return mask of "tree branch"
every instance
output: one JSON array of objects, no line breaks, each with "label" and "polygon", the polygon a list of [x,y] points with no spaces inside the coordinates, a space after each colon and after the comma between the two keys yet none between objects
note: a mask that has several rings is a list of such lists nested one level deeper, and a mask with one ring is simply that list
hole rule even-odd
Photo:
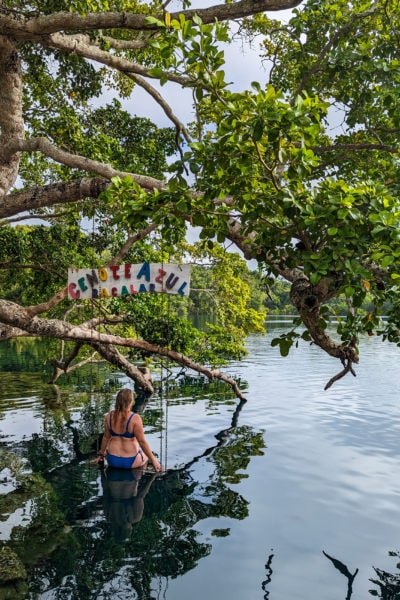
[{"label": "tree branch", "polygon": [[344,26],[337,30],[325,44],[312,67],[303,77],[293,97],[296,98],[302,91],[309,80],[320,68],[328,52],[341,37],[350,31],[355,21],[371,16],[375,12],[378,1],[376,0],[375,1],[370,8],[363,12],[352,15],[352,17]]},{"label": "tree branch", "polygon": [[53,374],[49,381],[52,384],[56,383],[60,376],[64,374],[68,374],[84,366],[89,363],[99,362],[104,362],[103,360],[99,360],[95,361],[93,357],[97,354],[94,352],[91,356],[78,362],[72,365],[68,364],[68,366],[63,364],[62,362],[57,360],[53,360],[52,362],[54,369]]},{"label": "tree branch", "polygon": [[[91,43],[87,43],[90,37],[81,35],[67,35],[59,33],[55,33],[50,36],[41,38],[41,43],[45,46],[62,50],[68,53],[72,53],[105,65],[126,74],[136,74],[147,77],[158,79],[157,77],[150,75],[147,69],[141,65],[109,52],[101,49]],[[189,78],[166,72],[164,74],[168,80],[182,85],[186,85],[190,82]]]},{"label": "tree branch", "polygon": [[112,261],[110,261],[109,265],[115,265],[119,264],[132,246],[135,243],[142,240],[158,227],[158,224],[152,223],[146,228],[142,230],[134,235],[128,235],[127,241],[125,243],[122,247],[119,253],[113,257]]},{"label": "tree branch", "polygon": [[123,40],[112,37],[105,35],[106,36],[101,36],[101,40],[105,42],[111,48],[118,50],[137,50],[144,49],[148,47],[148,41],[153,35],[152,33],[147,40],[142,40],[138,39],[132,40]]},{"label": "tree branch", "polygon": [[24,309],[31,317],[40,314],[49,310],[58,304],[67,297],[68,289],[65,287],[54,295],[54,296],[45,302],[37,305],[33,305],[29,306]]},{"label": "tree branch", "polygon": [[325,391],[330,388],[333,384],[334,383],[343,377],[348,373],[350,372],[355,376],[357,375],[356,374],[352,368],[352,361],[349,359],[347,359],[344,369],[330,379],[324,388]]},{"label": "tree branch", "polygon": [[[126,12],[105,12],[81,14],[73,12],[62,12],[32,17],[10,15],[8,11],[0,11],[0,30],[6,35],[10,35],[19,40],[35,40],[44,35],[68,30],[73,31],[91,31],[101,29],[124,29],[138,31],[159,31],[159,25],[145,22],[149,15]],[[171,14],[171,19],[178,19],[180,14],[184,14],[186,19],[191,19],[194,15],[198,15],[204,23],[210,23],[241,18],[268,11],[279,11],[294,8],[300,4],[302,0],[239,0],[238,2],[217,5],[206,8],[184,10]],[[154,15],[161,19],[163,14],[158,13]]]},{"label": "tree branch", "polygon": [[69,167],[91,172],[106,178],[110,179],[115,176],[123,178],[129,176],[143,188],[152,190],[155,189],[161,190],[166,188],[165,184],[160,181],[152,177],[129,173],[115,169],[110,165],[93,160],[80,155],[72,154],[61,149],[55,146],[47,139],[43,137],[37,137],[26,139],[15,139],[4,145],[0,150],[0,161],[5,160],[9,160],[16,152],[34,152],[38,151],[59,163],[63,164]]},{"label": "tree branch", "polygon": [[191,139],[185,127],[177,118],[174,114],[171,108],[158,91],[148,82],[142,77],[138,75],[131,73],[125,73],[126,75],[145,90],[163,109],[167,117],[175,124],[177,131],[178,135],[182,134],[185,139],[187,143],[190,143]]},{"label": "tree branch", "polygon": [[335,342],[320,325],[320,308],[323,302],[330,298],[329,294],[333,294],[331,289],[328,293],[329,286],[326,284],[320,287],[311,285],[308,279],[303,273],[298,278],[293,281],[290,292],[290,299],[292,303],[296,308],[303,322],[310,334],[315,344],[325,351],[329,355],[340,360],[344,365],[344,361],[349,361],[353,363],[358,363],[358,356],[355,349],[355,342],[346,346]]},{"label": "tree branch", "polygon": [[390,153],[395,154],[399,152],[399,147],[387,145],[379,143],[372,143],[366,142],[364,143],[343,143],[333,144],[329,146],[322,146],[310,147],[310,149],[317,154],[323,154],[328,152],[337,151],[352,151],[375,150],[382,151]]},{"label": "tree branch", "polygon": [[139,368],[134,365],[113,346],[105,344],[92,343],[91,345],[101,356],[120,370],[137,383],[137,384],[145,393],[152,394],[154,393],[154,388],[151,381],[143,373]]},{"label": "tree branch", "polygon": [[24,308],[12,302],[0,298],[0,323],[24,330],[33,337],[52,338],[74,341],[89,344],[94,347],[98,344],[110,346],[118,346],[138,349],[153,354],[167,357],[179,365],[189,368],[205,376],[210,380],[218,379],[230,385],[237,396],[244,401],[245,398],[235,380],[217,370],[211,370],[191,360],[188,356],[169,349],[151,344],[143,340],[129,338],[103,333],[78,325],[78,326],[56,319],[43,319],[33,315],[28,308]]},{"label": "tree branch", "polygon": [[74,203],[85,198],[97,198],[101,192],[108,188],[110,184],[109,179],[99,178],[83,178],[69,182],[59,182],[40,187],[36,187],[14,192],[1,199],[0,208],[0,218],[6,218],[26,211],[44,207],[49,207],[62,204]]}]

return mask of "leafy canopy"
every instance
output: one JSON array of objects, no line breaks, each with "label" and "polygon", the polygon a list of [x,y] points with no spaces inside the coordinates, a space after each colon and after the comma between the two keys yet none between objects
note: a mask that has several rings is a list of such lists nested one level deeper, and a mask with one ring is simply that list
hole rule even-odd
[{"label": "leafy canopy", "polygon": [[[184,239],[189,223],[200,229],[201,251],[211,253],[215,273],[223,263],[219,291],[226,301],[218,307],[214,339],[232,352],[239,338],[259,326],[259,315],[252,315],[247,290],[238,286],[236,297],[232,294],[230,269],[237,276],[235,261],[221,262],[219,244],[233,244],[245,259],[255,259],[267,285],[276,276],[290,282],[290,299],[306,331],[305,337],[342,362],[347,373],[358,360],[357,339],[362,333],[377,334],[399,344],[399,170],[398,149],[399,115],[396,104],[400,89],[399,13],[396,1],[307,1],[294,11],[287,24],[271,19],[269,0],[251,4],[246,0],[192,11],[185,3],[180,11],[170,14],[160,3],[115,2],[112,6],[100,0],[13,2],[6,0],[0,17],[7,40],[20,58],[22,103],[14,96],[14,130],[6,113],[0,111],[1,136],[0,167],[7,199],[2,216],[16,215],[27,208],[61,229],[60,239],[76,241],[75,261],[83,264],[94,247],[99,263],[129,255],[131,244],[162,230],[163,252],[172,257]],[[246,90],[240,91],[226,78],[224,47],[234,36],[260,44],[260,55],[269,70]],[[133,97],[139,86],[159,104],[173,127],[161,128],[122,109],[121,100]],[[178,119],[179,102],[173,107],[166,99],[172,85],[192,91],[193,121],[185,124]],[[348,306],[347,314],[341,316],[334,339],[326,329],[334,298]],[[285,355],[300,334],[295,329],[284,341],[275,342]],[[10,298],[26,301],[18,282],[10,276]],[[80,229],[82,218],[93,222],[89,248]],[[105,86],[117,96],[109,105],[98,107]],[[27,229],[10,234],[19,236],[15,247],[26,248]],[[10,191],[17,164],[22,190]],[[47,237],[51,248],[56,237],[39,231],[28,239]],[[63,265],[75,252],[55,252]],[[10,306],[5,306],[1,319],[10,324]],[[5,89],[12,90],[6,76],[17,77],[3,69]],[[371,305],[367,313],[362,307],[367,294]],[[25,137],[22,141],[14,132],[23,126]],[[281,2],[281,8],[295,7],[297,2]],[[386,321],[381,320],[383,306],[388,307]]]}]

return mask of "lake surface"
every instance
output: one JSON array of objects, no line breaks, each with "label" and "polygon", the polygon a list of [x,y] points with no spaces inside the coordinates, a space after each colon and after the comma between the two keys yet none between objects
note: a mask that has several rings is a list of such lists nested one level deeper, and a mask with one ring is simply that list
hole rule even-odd
[{"label": "lake surface", "polygon": [[32,600],[77,599],[259,600],[366,600],[372,597],[400,599],[400,449],[399,348],[370,337],[363,338],[356,379],[349,374],[325,392],[324,386],[341,365],[304,341],[284,359],[269,342],[288,327],[284,319],[270,324],[268,335],[248,338],[248,358],[223,370],[232,376],[239,377],[246,391],[247,403],[240,403],[223,385],[208,385],[190,378],[173,379],[141,409],[148,441],[168,469],[158,478],[147,472],[138,482],[91,466],[89,459],[94,457],[103,414],[112,406],[118,388],[132,384],[120,374],[95,375],[97,389],[91,391],[93,372],[79,375],[56,388],[35,372],[35,362],[28,351],[25,372],[20,356],[15,371],[12,351],[1,346],[0,435],[0,465],[7,467],[16,455],[25,474],[38,473],[42,479],[18,497],[10,469],[0,469],[0,544],[7,544],[19,555],[28,573],[27,585],[18,597]]}]

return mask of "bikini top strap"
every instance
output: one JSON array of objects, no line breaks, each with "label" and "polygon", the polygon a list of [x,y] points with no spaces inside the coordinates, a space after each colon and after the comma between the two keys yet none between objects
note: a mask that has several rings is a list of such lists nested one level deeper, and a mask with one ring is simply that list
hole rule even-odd
[{"label": "bikini top strap", "polygon": [[134,416],[135,414],[133,411],[132,413],[128,419],[126,425],[126,432],[129,432],[129,426],[130,422]]},{"label": "bikini top strap", "polygon": [[109,426],[110,432],[112,436],[123,437],[127,437],[127,434],[129,434],[129,437],[134,437],[134,434],[129,432],[129,423],[135,414],[133,411],[132,413],[128,419],[126,423],[126,428],[124,433],[118,433],[113,430],[112,425],[112,416],[114,413],[114,411],[110,411],[109,416]]}]

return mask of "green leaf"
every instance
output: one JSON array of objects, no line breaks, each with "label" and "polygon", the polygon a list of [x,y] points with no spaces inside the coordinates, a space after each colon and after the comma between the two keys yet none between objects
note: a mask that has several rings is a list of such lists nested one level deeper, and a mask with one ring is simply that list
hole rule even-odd
[{"label": "green leaf", "polygon": [[317,285],[321,278],[321,274],[317,272],[317,273],[314,272],[309,275],[310,283],[313,285]]},{"label": "green leaf", "polygon": [[392,255],[386,255],[383,259],[381,263],[382,267],[385,268],[394,262],[394,256]]},{"label": "green leaf", "polygon": [[282,357],[284,357],[288,356],[290,349],[293,344],[293,343],[291,340],[283,339],[280,342],[279,347],[280,345],[280,353]]},{"label": "green leaf", "polygon": [[264,121],[261,119],[257,119],[254,124],[252,130],[252,136],[254,141],[257,142],[261,139],[264,131]]},{"label": "green leaf", "polygon": [[165,28],[165,23],[162,21],[152,16],[146,16],[145,19],[145,24],[148,25],[157,25],[160,27]]}]

